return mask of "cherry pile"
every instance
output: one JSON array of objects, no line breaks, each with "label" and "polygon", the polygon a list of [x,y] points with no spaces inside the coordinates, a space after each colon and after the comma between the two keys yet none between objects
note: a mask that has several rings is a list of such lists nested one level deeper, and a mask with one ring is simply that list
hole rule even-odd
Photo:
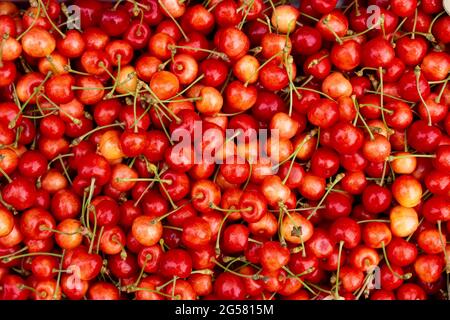
[{"label": "cherry pile", "polygon": [[[450,249],[447,238],[450,234],[450,97],[449,74],[450,19],[439,0],[356,0],[337,5],[338,0],[301,0],[299,7],[274,0],[125,0],[113,2],[82,0],[61,3],[56,0],[33,0],[22,8],[9,1],[0,1],[0,299],[341,299],[449,299]],[[195,155],[213,149],[212,156],[195,161]],[[269,132],[267,140],[253,134],[259,130]]]}]

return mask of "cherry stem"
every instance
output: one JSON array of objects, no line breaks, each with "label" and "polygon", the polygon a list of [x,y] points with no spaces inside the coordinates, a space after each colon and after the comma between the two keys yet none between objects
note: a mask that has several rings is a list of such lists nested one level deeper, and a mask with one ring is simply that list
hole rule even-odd
[{"label": "cherry stem", "polygon": [[370,219],[366,220],[362,220],[356,222],[359,224],[364,223],[374,222],[377,222],[390,223],[390,220],[382,219]]},{"label": "cherry stem", "polygon": [[369,134],[371,140],[374,140],[374,136],[372,132],[366,122],[364,118],[361,114],[359,110],[360,108],[355,95],[352,95],[351,97],[357,113],[357,115],[361,120],[366,128]]},{"label": "cherry stem", "polygon": [[13,182],[12,181],[12,180],[6,172],[0,167],[0,172],[5,178],[8,182],[9,183]]},{"label": "cherry stem", "polygon": [[[287,173],[285,178],[283,179],[282,184],[284,184],[285,185],[288,179],[293,168],[294,163],[297,156],[300,151],[306,143],[307,142],[317,134],[317,130],[312,130],[311,132],[307,134],[291,156],[288,157],[288,159],[292,157],[292,162],[291,160],[290,166]],[[279,167],[279,166],[280,165],[276,166]]]},{"label": "cherry stem", "polygon": [[248,15],[254,4],[254,1],[256,0],[251,0],[249,4],[247,5],[246,2],[247,1],[244,1],[242,6],[236,10],[239,11],[237,12],[241,11],[244,6],[247,6],[247,8],[243,10],[245,10],[245,11],[244,15],[241,21],[238,26],[238,29],[241,30],[246,21]]},{"label": "cherry stem", "polygon": [[140,85],[144,87],[152,96],[164,110],[166,110],[179,124],[181,121],[181,119],[177,116],[176,116],[174,112],[163,103],[153,91],[150,87],[150,86],[145,83],[141,81],[140,80]]},{"label": "cherry stem", "polygon": [[383,111],[387,113],[391,115],[395,112],[392,110],[387,110],[382,107],[378,106],[379,105],[369,104],[360,104],[359,106],[360,108],[367,107],[372,107],[378,109],[383,110],[385,110]]},{"label": "cherry stem", "polygon": [[323,92],[310,88],[306,87],[295,87],[298,89],[307,91],[314,92],[327,98],[328,99],[333,101],[336,102],[336,100],[332,98],[332,97],[328,95]]},{"label": "cherry stem", "polygon": [[48,256],[52,256],[61,258],[62,257],[61,254],[52,253],[48,252],[32,252],[24,254],[9,257],[5,258],[1,258],[1,260],[3,263],[7,263],[17,259],[22,258],[33,256],[37,256],[41,255]]},{"label": "cherry stem", "polygon": [[249,77],[249,78],[244,84],[244,85],[246,88],[249,84],[249,80],[255,76],[260,70],[272,61],[279,56],[283,54],[283,51],[279,51],[273,55],[263,63],[254,71],[252,73]]},{"label": "cherry stem", "polygon": [[158,2],[161,7],[171,19],[175,24],[179,30],[185,40],[185,41],[189,41],[189,39],[183,29],[179,24],[178,22],[168,10],[164,4],[163,4],[161,0],[158,0]]},{"label": "cherry stem", "polygon": [[186,205],[188,204],[186,203],[169,212],[157,218],[156,221],[161,221],[177,211],[182,208]]},{"label": "cherry stem", "polygon": [[430,111],[428,106],[423,97],[421,92],[420,87],[419,81],[420,81],[421,70],[419,66],[416,66],[415,70],[414,70],[416,81],[416,85],[417,91],[419,95],[420,99],[424,106],[426,110],[428,119],[428,126],[432,126],[432,123]]},{"label": "cherry stem", "polygon": [[165,179],[149,178],[116,178],[116,181],[119,182],[136,182],[140,181],[145,182],[153,182],[166,183],[170,185],[174,181]]},{"label": "cherry stem", "polygon": [[260,276],[256,274],[254,275],[250,275],[242,274],[231,269],[229,269],[225,266],[223,265],[214,258],[212,258],[212,260],[215,264],[221,268],[226,272],[229,272],[237,276],[245,278],[249,278],[255,280],[261,279],[260,278]]},{"label": "cherry stem", "polygon": [[436,156],[437,155],[421,154],[408,154],[408,155],[390,156],[388,157],[389,161],[392,161],[398,159],[405,159],[413,157],[420,158],[435,158]]},{"label": "cherry stem", "polygon": [[163,130],[171,145],[174,145],[174,142],[173,142],[169,133],[163,121],[162,120],[160,113],[161,113],[167,117],[167,116],[161,109],[161,108],[156,105],[153,107],[155,108],[155,112],[161,124]]},{"label": "cherry stem", "polygon": [[28,250],[28,247],[26,246],[10,254],[2,256],[0,256],[0,260],[6,258],[14,256],[18,254],[27,250]]},{"label": "cherry stem", "polygon": [[446,268],[445,269],[447,274],[449,274],[450,272],[450,261],[447,252],[446,248],[446,244],[443,237],[442,228],[441,224],[442,224],[441,220],[438,220],[437,223],[438,230],[439,234],[439,236],[443,251],[444,255]]},{"label": "cherry stem", "polygon": [[386,159],[383,164],[383,167],[382,176],[380,180],[379,185],[382,187],[384,185],[384,181],[385,179],[387,166],[388,160]]},{"label": "cherry stem", "polygon": [[[64,110],[62,109],[49,98],[43,93],[41,93],[41,96],[45,99],[56,109],[61,113],[68,117],[74,124],[79,125],[81,124],[81,120],[75,118]],[[39,105],[38,103],[37,105]]]},{"label": "cherry stem", "polygon": [[225,53],[219,52],[212,50],[201,48],[194,47],[190,46],[176,45],[168,45],[168,49],[173,51],[174,53],[176,50],[177,49],[184,49],[188,50],[197,51],[208,53],[212,55],[215,55],[225,61],[229,61],[229,59],[227,55]]},{"label": "cherry stem", "polygon": [[126,287],[125,291],[129,293],[139,291],[143,291],[155,293],[164,297],[171,298],[172,298],[172,296],[168,294],[163,293],[157,290],[153,290],[153,289],[138,287],[132,286],[130,287]]},{"label": "cherry stem", "polygon": [[408,273],[401,275],[396,272],[392,269],[391,265],[387,256],[385,245],[383,240],[381,243],[382,247],[382,249],[385,261],[388,268],[391,272],[394,275],[398,278],[405,280],[409,279],[413,276],[412,275],[411,273]]},{"label": "cherry stem", "polygon": [[16,126],[17,121],[19,117],[23,112],[28,104],[30,103],[31,99],[32,99],[36,96],[38,92],[40,92],[42,88],[45,83],[50,77],[53,74],[51,73],[53,72],[49,71],[44,79],[38,86],[33,89],[33,92],[23,105],[21,106],[19,111],[15,117],[15,118],[11,120],[8,126],[8,128],[12,129],[13,128]]},{"label": "cherry stem", "polygon": [[42,1],[43,0],[37,0],[40,6],[42,6],[43,12],[49,22],[53,28],[55,30],[60,34],[63,39],[67,38],[66,37],[66,35],[55,25],[53,21],[49,16],[47,10],[46,11],[45,6]]},{"label": "cherry stem", "polygon": [[98,237],[99,241],[97,241],[96,252],[98,255],[100,251],[100,245],[101,241],[100,241],[102,238],[104,230],[104,226],[101,226],[100,231]]},{"label": "cherry stem", "polygon": [[[164,192],[172,207],[172,208],[177,209],[178,207],[174,202],[171,197],[164,184],[165,183],[160,183],[160,185],[162,188]],[[153,172],[156,178],[159,179],[160,179],[160,175],[159,175],[157,167],[155,165],[148,163],[147,159],[145,157],[144,159],[150,172]],[[169,185],[173,182],[171,181],[170,181]]]},{"label": "cherry stem", "polygon": [[114,123],[106,125],[98,127],[97,127],[93,129],[79,137],[73,140],[71,146],[72,147],[77,145],[86,138],[92,134],[98,131],[102,131],[101,130],[113,127],[119,127],[117,126],[123,127],[124,123]]},{"label": "cherry stem", "polygon": [[338,260],[337,270],[336,274],[335,293],[335,297],[337,298],[341,297],[339,295],[339,286],[340,268],[341,258],[344,241],[341,240],[339,243]]},{"label": "cherry stem", "polygon": [[32,29],[37,22],[39,17],[40,17],[41,11],[41,6],[39,2],[38,5],[36,16],[33,18],[35,18],[28,28],[18,36],[16,38],[17,41],[20,41],[21,38]]},{"label": "cherry stem", "polygon": [[434,25],[434,24],[439,18],[441,16],[446,13],[446,11],[442,11],[434,17],[429,26],[428,30],[428,34],[432,34],[432,29]]},{"label": "cherry stem", "polygon": [[[91,254],[93,249],[93,247],[95,240],[97,228],[97,215],[95,207],[89,204],[88,210],[88,214],[92,209],[94,220],[94,225],[90,242],[88,253]],[[100,242],[100,238],[98,238],[97,241]],[[89,216],[88,215],[88,220],[89,220]],[[91,210],[89,210],[90,208]]]},{"label": "cherry stem", "polygon": [[[411,104],[414,102],[406,100],[389,94],[383,93],[383,95],[392,99],[402,101],[409,104]],[[368,93],[377,94],[379,95],[381,93],[377,91],[367,90],[364,92]]]},{"label": "cherry stem", "polygon": [[4,46],[5,44],[7,39],[9,38],[9,34],[7,33],[5,33],[2,38],[2,40],[0,46],[0,67],[1,69],[4,65],[3,64],[3,52]]},{"label": "cherry stem", "polygon": [[324,19],[323,18],[322,22],[333,35],[338,43],[341,45],[343,44],[343,42],[342,40],[336,33],[329,25],[329,15]]},{"label": "cherry stem", "polygon": [[112,78],[114,82],[110,92],[105,95],[105,99],[108,99],[112,97],[113,96],[118,84],[118,77],[120,73],[121,67],[121,56],[119,53],[117,56],[117,75],[115,78],[112,74],[106,67],[102,61],[99,64],[100,67]]},{"label": "cherry stem", "polygon": [[54,158],[50,161],[49,162],[47,166],[48,170],[49,169],[51,168],[51,164],[54,162],[66,157],[72,157],[75,155],[72,153],[68,153],[70,154],[61,154]]},{"label": "cherry stem", "polygon": [[324,195],[321,199],[318,204],[307,218],[307,220],[310,220],[312,216],[316,213],[318,207],[320,207],[323,203],[328,195],[332,190],[334,186],[338,183],[345,177],[345,173],[341,173],[337,175],[335,179],[331,184]]},{"label": "cherry stem", "polygon": [[320,20],[316,18],[303,12],[300,12],[300,16],[301,15],[314,21],[317,22]]},{"label": "cherry stem", "polygon": [[145,259],[140,271],[140,273],[138,277],[132,286],[132,287],[136,287],[139,283],[141,280],[145,270],[147,264],[150,259],[152,259],[151,254],[147,254],[145,257]]},{"label": "cherry stem", "polygon": [[232,212],[228,212],[224,217],[221,222],[218,230],[216,242],[215,247],[215,251],[216,255],[220,255],[221,252],[220,247],[220,235],[224,224],[227,219]]}]

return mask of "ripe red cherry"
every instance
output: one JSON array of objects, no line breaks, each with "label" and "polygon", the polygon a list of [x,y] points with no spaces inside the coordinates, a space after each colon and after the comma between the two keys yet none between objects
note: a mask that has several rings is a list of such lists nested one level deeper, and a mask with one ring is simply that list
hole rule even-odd
[{"label": "ripe red cherry", "polygon": [[3,188],[2,193],[2,197],[5,202],[13,206],[17,210],[24,210],[33,206],[34,202],[36,198],[36,188],[34,184],[27,179],[19,176],[10,183]]},{"label": "ripe red cherry", "polygon": [[340,122],[332,127],[331,138],[333,142],[333,146],[335,150],[342,154],[351,154],[356,152],[362,147],[363,143],[363,135],[362,130],[346,122]]},{"label": "ripe red cherry", "polygon": [[348,20],[346,16],[342,12],[338,10],[333,10],[333,11],[323,16],[319,21],[316,26],[319,31],[324,39],[330,41],[334,41],[336,36],[339,37],[343,37],[347,33],[348,27]]},{"label": "ripe red cherry", "polygon": [[424,73],[417,74],[417,72],[412,70],[407,70],[400,79],[399,84],[399,92],[402,98],[410,101],[417,102],[421,100],[420,95],[424,100],[429,96],[430,92],[430,88],[428,82],[423,74]]},{"label": "ripe red cherry", "polygon": [[380,186],[375,184],[371,184],[364,190],[362,196],[362,200],[364,207],[368,212],[375,213],[379,213],[384,211],[389,208],[392,198],[391,192],[385,187]]},{"label": "ripe red cherry", "polygon": [[423,37],[419,37],[412,39],[408,37],[402,37],[397,41],[396,46],[396,51],[398,58],[402,60],[406,65],[410,65],[414,66],[420,63],[426,55],[428,47],[428,43]]},{"label": "ripe red cherry", "polygon": [[376,68],[381,67],[387,67],[393,60],[395,56],[395,52],[391,45],[388,41],[381,37],[376,37],[366,42],[362,45],[362,49],[361,56],[363,65]]},{"label": "ripe red cherry", "polygon": [[407,133],[408,143],[415,149],[419,152],[433,152],[437,148],[441,135],[441,131],[436,126],[428,125],[426,121],[419,120],[416,121],[408,128]]},{"label": "ripe red cherry", "polygon": [[273,271],[278,270],[285,266],[289,261],[289,252],[287,248],[280,246],[282,245],[278,242],[273,241],[269,241],[264,243],[260,250],[260,262],[264,269],[269,271]]},{"label": "ripe red cherry", "polygon": [[328,99],[321,99],[309,108],[307,115],[309,122],[319,127],[324,129],[332,127],[339,119],[339,108],[337,103]]},{"label": "ripe red cherry", "polygon": [[322,37],[319,31],[314,28],[307,26],[303,26],[298,28],[297,28],[291,37],[293,47],[299,54],[308,56],[315,53],[319,51],[322,46]]},{"label": "ripe red cherry", "polygon": [[206,221],[201,218],[194,217],[184,223],[183,228],[182,237],[182,241],[185,246],[189,248],[194,249],[202,247],[206,245],[210,242],[212,237],[211,230],[209,225]]},{"label": "ripe red cherry", "polygon": [[247,36],[243,32],[238,29],[233,27],[229,27],[220,32],[220,40],[219,49],[224,53],[232,60],[236,60],[240,58],[246,54],[250,46],[250,42]]},{"label": "ripe red cherry", "polygon": [[360,243],[361,239],[361,230],[360,225],[357,224],[355,220],[347,217],[341,217],[334,221],[329,230],[330,235],[336,243],[343,241],[344,243],[344,247],[350,249],[356,247]]},{"label": "ripe red cherry", "polygon": [[40,153],[36,151],[26,151],[22,156],[19,161],[18,168],[20,172],[23,176],[35,178],[42,176],[47,170],[47,161],[45,157]]},{"label": "ripe red cherry", "polygon": [[391,4],[391,8],[394,13],[399,16],[403,17],[407,17],[413,15],[415,10],[417,6],[417,1],[415,0],[402,1],[400,0],[393,0]]},{"label": "ripe red cherry", "polygon": [[311,162],[311,172],[316,175],[321,177],[326,178],[330,177],[336,174],[339,168],[339,157],[332,149],[324,148],[320,148],[315,151],[312,157]]},{"label": "ripe red cherry", "polygon": [[246,294],[243,280],[238,276],[228,272],[224,272],[219,275],[216,279],[214,285],[214,292],[216,296],[220,299],[227,300],[243,300]]},{"label": "ripe red cherry", "polygon": [[221,244],[221,248],[226,252],[232,254],[242,252],[247,248],[249,236],[249,231],[247,227],[241,224],[232,224],[225,229],[223,233],[223,240]]},{"label": "ripe red cherry", "polygon": [[190,256],[187,251],[180,249],[171,249],[164,253],[161,258],[159,266],[159,271],[163,276],[171,278],[175,276],[180,278],[184,278],[188,277],[191,273],[192,269],[192,260]]}]

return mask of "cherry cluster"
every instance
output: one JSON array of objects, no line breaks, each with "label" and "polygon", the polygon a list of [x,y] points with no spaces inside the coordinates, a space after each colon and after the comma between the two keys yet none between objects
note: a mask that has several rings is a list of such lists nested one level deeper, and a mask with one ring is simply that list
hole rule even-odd
[{"label": "cherry cluster", "polygon": [[136,299],[140,300],[183,299],[354,299],[393,300],[449,299],[450,247],[450,117],[448,107],[450,102],[449,69],[450,19],[439,0],[357,0],[340,3],[336,0],[302,0],[297,7],[283,0],[120,0],[116,1],[82,0],[63,2],[55,0],[32,0],[22,8],[10,1],[0,1],[0,300],[46,299]]}]

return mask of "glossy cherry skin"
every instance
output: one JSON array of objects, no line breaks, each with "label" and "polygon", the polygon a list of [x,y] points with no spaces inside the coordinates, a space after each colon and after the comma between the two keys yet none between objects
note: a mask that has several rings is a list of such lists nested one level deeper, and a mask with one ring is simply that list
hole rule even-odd
[{"label": "glossy cherry skin", "polygon": [[205,246],[211,241],[212,236],[210,227],[208,223],[204,220],[200,218],[195,217],[185,222],[183,226],[182,241],[185,246],[189,248],[194,249]]},{"label": "glossy cherry skin", "polygon": [[18,210],[23,210],[31,207],[36,199],[36,187],[28,179],[19,176],[10,183],[3,188],[2,193],[2,197],[4,201],[11,205]]},{"label": "glossy cherry skin", "polygon": [[247,227],[243,225],[239,224],[232,224],[225,229],[222,236],[223,240],[221,244],[221,248],[226,252],[232,254],[242,252],[247,248],[249,236],[249,231]]},{"label": "glossy cherry skin", "polygon": [[170,278],[176,276],[180,278],[184,278],[188,277],[191,273],[192,269],[192,260],[189,254],[185,250],[179,249],[171,249],[162,255],[159,267],[159,272],[163,275]]},{"label": "glossy cherry skin", "polygon": [[370,40],[363,44],[362,49],[361,56],[363,65],[376,68],[381,67],[387,67],[391,63],[395,56],[395,52],[390,43],[386,40],[381,37],[377,37]]},{"label": "glossy cherry skin", "polygon": [[216,279],[214,283],[214,292],[216,296],[220,299],[227,300],[244,300],[246,292],[245,291],[245,287],[244,283],[240,277],[236,275],[232,274],[228,272],[224,272],[219,275]]},{"label": "glossy cherry skin", "polygon": [[408,128],[407,133],[408,143],[415,149],[419,152],[433,152],[437,148],[441,135],[441,131],[437,127],[433,126],[429,126],[426,121],[420,120],[416,121]]},{"label": "glossy cherry skin", "polygon": [[392,194],[386,187],[382,187],[375,184],[370,184],[364,191],[362,197],[362,201],[365,209],[372,213],[379,213],[386,210],[390,206],[392,198]]}]

